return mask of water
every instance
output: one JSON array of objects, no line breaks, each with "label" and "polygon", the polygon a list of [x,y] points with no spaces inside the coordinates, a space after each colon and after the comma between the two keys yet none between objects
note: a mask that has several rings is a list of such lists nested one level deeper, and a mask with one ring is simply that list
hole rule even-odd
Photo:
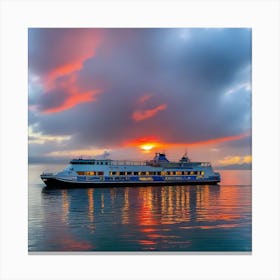
[{"label": "water", "polygon": [[31,166],[29,170],[29,252],[48,251],[54,252],[61,251],[66,252],[87,251],[169,251],[206,252],[247,252],[252,250],[251,215],[251,171],[220,171],[223,179],[220,186],[183,186],[127,187],[47,190],[38,180],[38,172],[42,170],[40,166]]}]

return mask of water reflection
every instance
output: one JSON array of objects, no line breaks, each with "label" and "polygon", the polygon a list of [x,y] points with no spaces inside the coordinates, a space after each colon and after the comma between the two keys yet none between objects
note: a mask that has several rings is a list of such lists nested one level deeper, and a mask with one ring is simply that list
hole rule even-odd
[{"label": "water reflection", "polygon": [[[223,186],[174,186],[152,187],[123,187],[109,188],[54,190],[42,189],[42,200],[45,205],[53,205],[53,208],[45,207],[45,225],[53,225],[47,229],[52,241],[56,239],[55,250],[90,250],[111,251],[168,250],[197,250],[198,242],[203,250],[210,250],[215,242],[215,236],[211,236],[210,232],[204,236],[202,231],[209,230],[221,230],[246,228],[246,250],[250,249],[251,199],[251,187]],[[228,236],[230,243],[235,238],[230,235]],[[54,230],[56,219],[59,226]],[[55,210],[57,219],[51,214]],[[203,244],[206,239],[211,245]]]},{"label": "water reflection", "polygon": [[68,222],[69,206],[68,194],[66,190],[62,190],[62,219],[61,219],[63,223],[67,224]]},{"label": "water reflection", "polygon": [[129,188],[126,188],[124,192],[124,203],[122,209],[122,224],[128,224],[130,223],[129,216],[129,206],[130,208],[129,201]]}]

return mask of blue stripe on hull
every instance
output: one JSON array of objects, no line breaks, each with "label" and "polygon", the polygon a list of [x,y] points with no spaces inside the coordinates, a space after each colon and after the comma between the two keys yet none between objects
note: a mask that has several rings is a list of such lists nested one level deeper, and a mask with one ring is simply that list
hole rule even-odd
[{"label": "blue stripe on hull", "polygon": [[123,181],[105,182],[107,181],[99,182],[93,182],[85,181],[87,182],[78,181],[74,182],[68,181],[64,181],[53,178],[48,178],[44,183],[50,188],[78,188],[101,187],[110,187],[133,186],[133,187],[140,186],[153,186],[176,185],[204,185],[217,184],[221,181],[219,180],[210,180],[210,179],[182,181],[167,181],[169,180],[163,181],[130,181]]}]

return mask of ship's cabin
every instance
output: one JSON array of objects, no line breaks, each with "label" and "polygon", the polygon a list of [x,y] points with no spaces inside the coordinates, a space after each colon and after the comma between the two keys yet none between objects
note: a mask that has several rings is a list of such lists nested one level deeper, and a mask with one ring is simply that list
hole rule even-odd
[{"label": "ship's cabin", "polygon": [[180,159],[180,163],[190,163],[190,160],[188,156],[186,155],[185,155]]},{"label": "ship's cabin", "polygon": [[152,160],[156,163],[167,162],[168,164],[169,160],[165,157],[167,156],[163,153],[156,153],[154,159]]}]

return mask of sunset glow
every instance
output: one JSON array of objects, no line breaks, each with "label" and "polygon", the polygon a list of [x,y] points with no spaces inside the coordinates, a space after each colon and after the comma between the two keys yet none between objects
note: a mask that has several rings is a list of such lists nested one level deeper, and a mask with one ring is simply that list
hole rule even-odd
[{"label": "sunset glow", "polygon": [[29,118],[29,135],[29,162],[65,162],[69,157],[86,156],[142,160],[152,158],[154,152],[166,152],[169,157],[177,159],[187,150],[192,160],[205,160],[213,162],[218,166],[230,168],[250,168],[252,160],[251,153],[251,30],[240,28],[124,28],[29,28],[28,39],[29,98],[28,102]]},{"label": "sunset glow", "polygon": [[[155,139],[157,139],[152,137],[142,138],[136,139],[129,142],[128,141],[128,145],[138,147],[146,151],[148,151],[156,147],[160,149],[166,149],[174,147],[182,148],[183,147],[197,147],[210,145],[217,144],[224,142],[228,142],[241,139],[249,136],[246,132],[245,134],[240,135],[236,135],[219,138],[214,139],[210,139],[206,141],[191,142],[179,143],[174,143],[162,142],[158,140],[156,141],[158,142],[150,142],[150,140]],[[245,156],[243,162],[249,163],[251,159],[250,155],[246,157]],[[225,160],[234,162],[241,158],[234,158],[230,157],[226,159]],[[221,162],[222,164],[222,159]]]}]

